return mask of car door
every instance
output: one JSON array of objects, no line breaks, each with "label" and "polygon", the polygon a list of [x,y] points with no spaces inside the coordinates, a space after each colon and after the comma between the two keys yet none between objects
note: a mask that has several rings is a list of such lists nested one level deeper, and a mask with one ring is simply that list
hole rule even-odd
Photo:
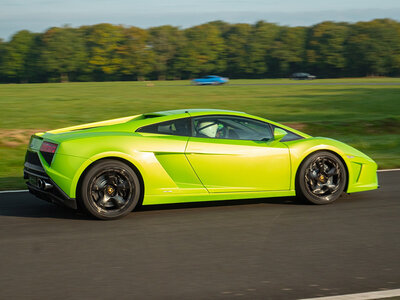
[{"label": "car door", "polygon": [[185,153],[189,161],[200,180],[210,193],[227,192],[247,192],[288,190],[290,185],[290,167],[289,150],[284,143],[274,141],[271,126],[267,123],[253,119],[242,117],[223,115],[192,117],[192,135],[189,139]]}]

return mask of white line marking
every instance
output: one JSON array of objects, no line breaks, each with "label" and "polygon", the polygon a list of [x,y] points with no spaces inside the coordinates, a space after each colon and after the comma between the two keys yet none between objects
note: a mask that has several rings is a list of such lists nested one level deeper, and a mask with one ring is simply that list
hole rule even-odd
[{"label": "white line marking", "polygon": [[[10,190],[0,191],[0,194],[5,193],[13,193],[28,192],[29,190],[25,189],[27,190]],[[389,169],[377,170],[377,172],[387,172],[396,171],[400,171],[400,168],[396,168],[398,169]]]},{"label": "white line marking", "polygon": [[6,190],[4,191],[0,191],[0,195],[2,193],[16,193],[27,192],[30,190]]},{"label": "white line marking", "polygon": [[377,291],[371,292],[352,294],[341,295],[333,296],[322,297],[312,298],[305,298],[300,300],[312,300],[310,299],[317,300],[360,300],[377,299],[381,299],[393,297],[398,296],[400,296],[400,289],[393,289],[391,290]]},{"label": "white line marking", "polygon": [[396,171],[400,171],[400,168],[396,168],[398,169],[387,169],[379,170],[376,172],[387,172]]}]

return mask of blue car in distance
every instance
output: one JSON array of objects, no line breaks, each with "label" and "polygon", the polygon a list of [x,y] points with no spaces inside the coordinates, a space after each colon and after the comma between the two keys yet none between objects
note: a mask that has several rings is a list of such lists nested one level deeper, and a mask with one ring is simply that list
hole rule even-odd
[{"label": "blue car in distance", "polygon": [[192,84],[197,85],[219,85],[227,83],[229,80],[230,79],[214,75],[209,75],[204,77],[195,79],[192,80]]}]

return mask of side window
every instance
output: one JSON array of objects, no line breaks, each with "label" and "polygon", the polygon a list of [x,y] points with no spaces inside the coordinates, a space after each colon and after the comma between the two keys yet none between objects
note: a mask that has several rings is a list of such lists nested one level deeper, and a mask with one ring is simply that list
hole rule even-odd
[{"label": "side window", "polygon": [[225,139],[248,140],[264,141],[272,139],[273,135],[269,124],[259,121],[247,118],[224,116],[209,116],[205,117],[193,118],[193,136],[198,137]]},{"label": "side window", "polygon": [[136,130],[136,132],[154,133],[170,135],[185,136],[189,136],[190,134],[190,122],[189,118],[182,118],[184,119],[180,119],[163,122],[150,125],[142,127]]}]

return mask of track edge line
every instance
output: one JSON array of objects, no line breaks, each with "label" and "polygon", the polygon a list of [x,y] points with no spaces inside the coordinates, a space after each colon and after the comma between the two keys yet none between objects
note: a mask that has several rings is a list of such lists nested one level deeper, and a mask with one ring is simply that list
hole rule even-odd
[{"label": "track edge line", "polygon": [[348,294],[332,296],[319,297],[311,298],[304,298],[299,300],[355,300],[366,300],[390,298],[393,297],[400,296],[400,289],[391,289],[393,290],[388,290],[376,291],[361,293],[352,294]]}]

